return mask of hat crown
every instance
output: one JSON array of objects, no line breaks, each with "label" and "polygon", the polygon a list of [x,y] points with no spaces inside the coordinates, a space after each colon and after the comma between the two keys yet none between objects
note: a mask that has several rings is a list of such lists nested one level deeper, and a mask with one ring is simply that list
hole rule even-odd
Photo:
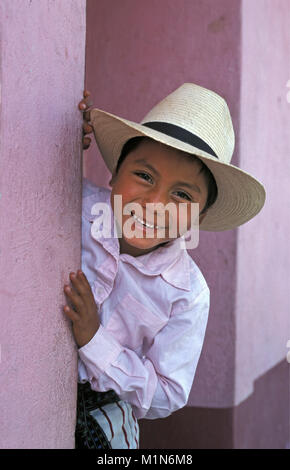
[{"label": "hat crown", "polygon": [[233,153],[235,142],[235,136],[230,112],[226,101],[219,95],[212,91],[198,85],[190,83],[185,83],[157,104],[149,111],[141,122],[143,124],[150,122],[162,122],[172,124],[181,128],[197,136],[210,146],[221,162],[230,163]]}]

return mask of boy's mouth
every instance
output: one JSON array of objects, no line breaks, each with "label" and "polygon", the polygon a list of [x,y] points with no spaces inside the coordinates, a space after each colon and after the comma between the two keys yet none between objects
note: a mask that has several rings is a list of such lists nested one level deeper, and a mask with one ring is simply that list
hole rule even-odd
[{"label": "boy's mouth", "polygon": [[139,223],[148,228],[153,229],[163,229],[166,227],[163,227],[146,222],[135,214],[134,211],[131,211],[131,215],[134,219],[135,220]]}]

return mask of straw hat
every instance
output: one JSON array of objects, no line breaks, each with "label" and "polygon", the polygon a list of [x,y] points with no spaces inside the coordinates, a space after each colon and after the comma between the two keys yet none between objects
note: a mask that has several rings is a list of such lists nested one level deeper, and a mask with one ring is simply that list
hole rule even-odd
[{"label": "straw hat", "polygon": [[222,231],[232,229],[250,220],[262,209],[265,201],[265,190],[263,185],[251,175],[235,166],[230,164],[234,148],[235,138],[231,117],[226,101],[220,96],[212,91],[192,83],[185,83],[155,106],[144,118],[139,124],[98,109],[91,109],[91,120],[97,144],[108,168],[112,173],[115,168],[123,146],[128,139],[138,136],[146,136],[164,144],[194,155],[198,156],[213,174],[218,188],[218,195],[216,201],[208,210],[206,215],[199,228],[206,231]]}]

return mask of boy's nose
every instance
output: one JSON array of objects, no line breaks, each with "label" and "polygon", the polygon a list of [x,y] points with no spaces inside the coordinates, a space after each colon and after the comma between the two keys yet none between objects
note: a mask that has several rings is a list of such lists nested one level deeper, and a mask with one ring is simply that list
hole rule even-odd
[{"label": "boy's nose", "polygon": [[142,199],[143,213],[143,218],[150,218],[146,222],[153,223],[158,226],[162,219],[162,225],[168,225],[168,219],[169,215],[165,209],[165,208],[169,201],[168,202],[167,194],[162,190],[154,188],[146,193]]},{"label": "boy's nose", "polygon": [[165,205],[167,204],[167,195],[165,191],[161,189],[155,188],[153,188],[147,192],[146,193],[143,198],[143,202],[146,204],[147,203],[161,203]]}]

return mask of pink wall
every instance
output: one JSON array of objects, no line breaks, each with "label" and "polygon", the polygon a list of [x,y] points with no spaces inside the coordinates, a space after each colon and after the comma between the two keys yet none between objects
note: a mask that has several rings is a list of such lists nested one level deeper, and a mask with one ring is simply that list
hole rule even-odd
[{"label": "pink wall", "polygon": [[[287,197],[289,182],[289,105],[286,84],[290,77],[289,0],[261,0],[257,1],[207,0],[148,0],[144,3],[133,0],[87,0],[86,87],[92,91],[95,106],[137,121],[159,100],[185,81],[191,81],[213,89],[225,97],[231,110],[236,136],[236,150],[232,162],[260,178],[267,188],[266,206],[257,217],[237,230],[221,233],[201,233],[199,247],[191,253],[206,278],[211,290],[211,308],[205,343],[188,406],[220,408],[238,404],[252,393],[255,380],[286,357],[286,343],[289,338],[289,206]],[[39,1],[0,2],[0,82],[1,86],[0,133],[1,170],[0,175],[0,270],[2,274],[0,294],[2,311],[0,339],[0,448],[72,448],[74,443],[77,355],[69,324],[62,312],[64,297],[62,289],[69,272],[80,266],[81,117],[76,107],[83,90],[85,35],[85,0],[69,0],[65,2]],[[84,160],[83,173],[98,184],[107,185],[109,175],[93,143]]]},{"label": "pink wall", "polygon": [[237,280],[235,313],[236,317],[236,369],[235,403],[239,402],[252,392],[255,379],[261,376],[280,361],[286,361],[286,344],[290,337],[290,313],[289,278],[290,256],[289,242],[290,224],[289,186],[290,166],[290,104],[287,100],[287,83],[290,77],[290,2],[286,0],[260,0],[256,2],[244,0],[242,6],[241,78],[240,143],[241,166],[261,177],[267,190],[266,204],[262,212],[254,219],[239,229],[237,248]]},{"label": "pink wall", "polygon": [[[91,91],[95,106],[132,120],[140,120],[154,104],[183,83],[191,81],[212,89],[224,96],[231,110],[237,141],[239,141],[240,109],[240,14],[239,3],[231,0],[174,1],[164,0],[149,0],[145,2],[130,0],[119,2],[112,0],[87,1],[86,87]],[[204,406],[229,406],[234,401],[235,327],[236,244],[237,238],[237,229],[222,233],[201,232],[199,247],[191,253],[207,280],[211,290],[211,309],[204,347],[198,367],[189,405]],[[84,174],[97,184],[106,185],[109,179],[109,174],[94,144],[84,156]],[[239,146],[237,146],[232,163],[239,164]]]},{"label": "pink wall", "polygon": [[1,57],[1,104],[0,117],[1,161],[0,184],[0,233],[1,311],[0,414],[0,448],[70,448],[74,446],[75,401],[76,397],[76,350],[69,325],[62,312],[64,302],[63,285],[67,280],[69,271],[80,267],[81,117],[77,107],[84,85],[85,19],[85,2],[81,0],[69,0],[64,2],[40,1],[5,1],[0,3]]}]

